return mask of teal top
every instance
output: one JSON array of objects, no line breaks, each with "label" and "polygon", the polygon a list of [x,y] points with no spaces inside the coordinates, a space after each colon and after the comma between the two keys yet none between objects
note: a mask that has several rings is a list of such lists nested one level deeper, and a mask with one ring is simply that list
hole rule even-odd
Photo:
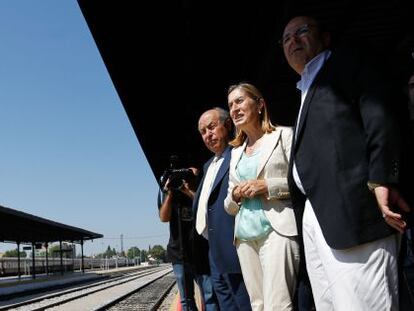
[{"label": "teal top", "polygon": [[[262,201],[258,196],[250,199],[243,199],[239,212],[238,221],[236,225],[236,232],[235,234],[236,238],[245,241],[257,240],[266,236],[272,229],[271,225],[264,213],[262,206]],[[256,178],[257,167],[260,159],[260,149],[249,156],[244,152],[237,166],[237,172],[243,182],[244,181]]]}]

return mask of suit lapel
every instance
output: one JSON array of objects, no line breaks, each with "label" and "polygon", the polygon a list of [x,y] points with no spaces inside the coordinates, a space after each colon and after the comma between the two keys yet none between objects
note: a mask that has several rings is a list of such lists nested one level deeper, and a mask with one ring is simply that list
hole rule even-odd
[{"label": "suit lapel", "polygon": [[[210,193],[212,193],[217,186],[220,181],[221,181],[228,170],[229,168],[229,164],[231,156],[231,148],[227,147],[223,153],[223,161],[217,173],[212,187]],[[208,162],[206,162],[203,168],[203,176],[201,180],[196,193],[194,197],[193,204],[193,208],[194,212],[197,212],[198,206],[199,198],[206,174],[207,170],[214,158],[213,156]]]},{"label": "suit lapel", "polygon": [[195,214],[193,215],[196,215],[198,207],[199,197],[201,193],[202,186],[204,182],[205,176],[208,168],[214,158],[213,156],[203,167],[203,176],[200,182],[197,190],[193,200],[193,211]]},{"label": "suit lapel", "polygon": [[258,177],[269,159],[271,155],[279,140],[280,134],[281,136],[281,131],[280,129],[276,129],[276,130],[270,133],[266,134],[264,134],[263,140],[261,144],[261,147],[260,162],[257,169],[257,173],[256,178]]},{"label": "suit lapel", "polygon": [[[327,70],[326,69],[329,65],[331,58],[330,56],[325,62],[314,79],[307,93],[305,100],[303,104],[302,110],[298,120],[295,128],[294,143],[294,148],[298,147],[297,146],[296,142],[298,142],[302,133],[309,109],[316,90],[321,83],[321,80],[326,79],[326,74]],[[297,126],[297,131],[295,130]]]},{"label": "suit lapel", "polygon": [[296,134],[295,145],[296,147],[296,142],[300,136],[302,131],[304,122],[305,122],[308,111],[310,104],[315,92],[316,88],[316,84],[314,83],[313,82],[306,96],[299,119],[296,126],[297,126],[297,130]]},{"label": "suit lapel", "polygon": [[210,193],[212,193],[219,183],[222,180],[229,168],[230,156],[230,147],[227,147],[223,153],[223,161],[217,173]]},{"label": "suit lapel", "polygon": [[240,180],[240,176],[238,174],[236,167],[240,160],[244,150],[245,150],[247,144],[247,140],[245,140],[242,146],[239,147],[232,150],[230,164],[230,171],[233,172],[233,171],[236,172],[236,175],[239,180]]}]

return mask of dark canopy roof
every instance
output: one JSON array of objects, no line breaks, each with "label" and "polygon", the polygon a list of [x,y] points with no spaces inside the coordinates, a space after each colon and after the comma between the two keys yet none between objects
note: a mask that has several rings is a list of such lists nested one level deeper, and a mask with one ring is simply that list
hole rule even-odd
[{"label": "dark canopy roof", "polygon": [[298,78],[288,66],[277,44],[287,20],[292,16],[303,15],[316,16],[342,40],[359,39],[371,45],[373,55],[384,55],[384,60],[392,61],[396,76],[405,84],[409,71],[414,69],[411,53],[414,49],[414,32],[411,0],[366,1],[346,0],[282,0],[278,1],[242,0],[213,0],[207,1],[191,0],[147,1],[102,1],[78,0],[79,4],[128,116],[155,176],[159,177],[168,163],[169,156],[173,154],[190,157],[191,164],[200,166],[210,155],[203,145],[197,129],[197,123],[200,113],[213,106],[226,107],[226,89],[230,84],[243,80],[253,82],[264,94],[274,123],[293,125],[299,103],[299,97],[294,85]]},{"label": "dark canopy roof", "polygon": [[103,237],[103,235],[85,230],[80,228],[74,227],[36,216],[6,207],[0,206],[0,241],[28,243],[37,242],[49,242],[62,241],[79,242],[82,240],[94,239]]}]

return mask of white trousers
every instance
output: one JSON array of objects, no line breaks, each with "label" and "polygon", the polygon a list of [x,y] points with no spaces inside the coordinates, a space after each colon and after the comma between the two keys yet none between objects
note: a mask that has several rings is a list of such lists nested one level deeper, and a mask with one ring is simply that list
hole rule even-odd
[{"label": "white trousers", "polygon": [[245,284],[249,295],[252,308],[253,311],[264,311],[293,310],[292,300],[294,293],[296,282],[296,277],[299,265],[299,246],[297,241],[297,237],[288,237],[282,236],[272,230],[265,238],[254,241],[236,241],[237,251]]},{"label": "white trousers", "polygon": [[317,310],[344,310],[348,311],[355,310],[359,311],[398,310],[398,275],[397,268],[398,236],[394,235],[345,250],[336,250],[329,247],[326,242],[310,202],[307,199],[303,217],[303,236],[307,269]]}]

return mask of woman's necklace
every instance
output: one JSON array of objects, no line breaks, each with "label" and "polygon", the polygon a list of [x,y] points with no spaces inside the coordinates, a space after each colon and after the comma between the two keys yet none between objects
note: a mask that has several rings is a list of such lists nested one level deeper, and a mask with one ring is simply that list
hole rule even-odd
[{"label": "woman's necklace", "polygon": [[258,139],[250,146],[247,145],[246,148],[245,153],[246,151],[246,155],[250,156],[251,155],[258,149],[260,148],[262,138],[264,137],[262,136]]}]

